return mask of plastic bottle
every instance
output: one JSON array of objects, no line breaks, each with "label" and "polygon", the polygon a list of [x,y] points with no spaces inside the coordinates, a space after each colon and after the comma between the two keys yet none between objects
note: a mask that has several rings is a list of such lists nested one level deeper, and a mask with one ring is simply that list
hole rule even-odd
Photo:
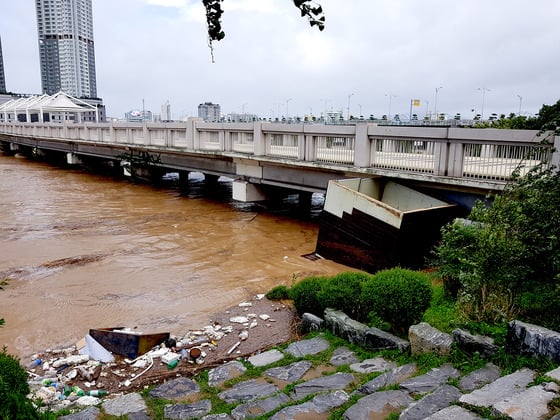
[{"label": "plastic bottle", "polygon": [[176,359],[169,362],[167,366],[169,370],[170,370],[176,367],[178,363],[178,359]]},{"label": "plastic bottle", "polygon": [[92,391],[87,391],[86,394],[87,395],[89,396],[100,397],[104,396],[108,394],[108,392],[104,390],[90,390]]}]

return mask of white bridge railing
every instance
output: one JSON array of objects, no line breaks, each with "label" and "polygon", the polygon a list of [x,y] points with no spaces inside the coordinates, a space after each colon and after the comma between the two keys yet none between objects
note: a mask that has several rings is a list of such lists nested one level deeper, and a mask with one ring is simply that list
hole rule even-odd
[{"label": "white bridge railing", "polygon": [[441,177],[502,181],[507,181],[515,169],[520,167],[522,173],[540,163],[559,165],[558,153],[553,150],[560,150],[560,137],[550,132],[540,133],[533,130],[509,130],[439,127],[412,127],[380,126],[364,122],[354,125],[290,124],[262,122],[246,123],[205,123],[197,117],[183,123],[126,123],[122,122],[66,124],[52,123],[0,123],[0,134],[53,140],[74,141],[167,149],[206,154],[240,155],[250,158],[270,157],[297,164],[301,162],[314,162],[331,167],[358,168],[380,173],[402,172]]}]

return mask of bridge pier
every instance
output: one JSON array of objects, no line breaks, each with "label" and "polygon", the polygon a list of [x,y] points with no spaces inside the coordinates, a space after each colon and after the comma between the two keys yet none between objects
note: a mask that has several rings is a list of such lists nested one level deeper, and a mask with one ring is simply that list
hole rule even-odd
[{"label": "bridge pier", "polygon": [[244,180],[234,180],[232,187],[232,198],[238,201],[247,202],[264,201],[268,198],[260,185],[254,184]]},{"label": "bridge pier", "polygon": [[82,164],[82,160],[81,159],[78,155],[74,153],[68,152],[66,155],[67,160],[67,164],[72,165],[80,165]]},{"label": "bridge pier", "polygon": [[185,194],[189,192],[190,188],[189,177],[190,171],[178,171],[179,177],[178,179],[179,189],[182,194]]},{"label": "bridge pier", "polygon": [[302,214],[307,214],[310,212],[312,203],[312,195],[314,195],[310,192],[304,191],[300,191],[298,194],[298,200],[299,212]]}]

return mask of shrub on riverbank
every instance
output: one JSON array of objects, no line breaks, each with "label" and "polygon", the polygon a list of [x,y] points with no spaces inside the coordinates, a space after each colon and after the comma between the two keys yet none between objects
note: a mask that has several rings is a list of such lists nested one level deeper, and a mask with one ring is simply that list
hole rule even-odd
[{"label": "shrub on riverbank", "polygon": [[26,396],[29,392],[29,387],[27,381],[27,374],[17,358],[7,353],[5,346],[0,352],[0,419],[5,420],[27,420],[44,419],[48,418],[47,414],[39,413],[32,403]]},{"label": "shrub on riverbank", "polygon": [[277,287],[268,292],[267,297],[277,296],[281,299],[285,298],[285,290],[289,290],[289,297],[293,300],[295,308],[300,316],[307,312],[322,317],[326,308],[332,308],[342,311],[352,318],[376,327],[384,327],[402,334],[414,323],[419,322],[430,303],[432,291],[429,281],[429,276],[421,272],[399,268],[382,271],[374,275],[362,272],[346,272],[330,277],[307,277],[289,289],[285,286]]},{"label": "shrub on riverbank", "polygon": [[399,268],[380,271],[373,276],[361,287],[360,303],[371,315],[390,323],[394,331],[402,334],[406,332],[410,326],[421,321],[423,315],[429,306],[432,296],[432,289],[429,282],[429,277],[425,273]]}]

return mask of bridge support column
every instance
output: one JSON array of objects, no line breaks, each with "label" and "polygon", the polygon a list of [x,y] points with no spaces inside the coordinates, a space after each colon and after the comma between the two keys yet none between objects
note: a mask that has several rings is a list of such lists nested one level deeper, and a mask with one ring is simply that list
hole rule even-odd
[{"label": "bridge support column", "polygon": [[190,188],[189,179],[189,171],[179,171],[179,181],[178,179],[179,184],[179,188],[181,192],[182,193],[186,193],[188,192]]},{"label": "bridge support column", "polygon": [[13,152],[16,152],[20,150],[20,148],[18,144],[14,143],[10,143],[9,146],[9,150]]},{"label": "bridge support column", "polygon": [[311,209],[312,199],[312,192],[302,191],[298,193],[298,202],[299,210],[301,214],[307,214],[309,213]]},{"label": "bridge support column", "polygon": [[242,180],[234,180],[232,188],[232,198],[238,201],[247,202],[264,201],[266,200],[266,196],[261,186]]},{"label": "bridge support column", "polygon": [[78,155],[74,153],[68,152],[66,155],[67,160],[66,158],[68,164],[71,165],[78,165],[82,164],[82,161]]}]

